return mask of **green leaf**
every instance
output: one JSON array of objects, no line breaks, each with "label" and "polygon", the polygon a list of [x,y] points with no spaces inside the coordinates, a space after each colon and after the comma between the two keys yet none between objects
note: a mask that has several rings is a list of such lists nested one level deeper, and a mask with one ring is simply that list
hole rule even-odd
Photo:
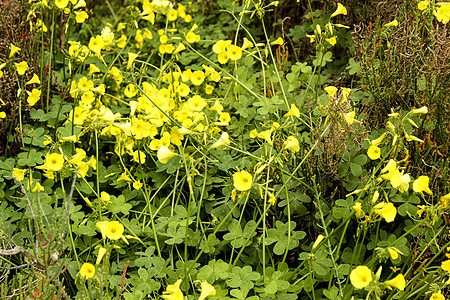
[{"label": "green leaf", "polygon": [[120,197],[111,196],[111,204],[110,202],[107,206],[107,209],[111,212],[115,214],[120,213],[124,213],[122,214],[127,215],[132,207],[132,205],[127,203],[126,202],[125,197],[122,195],[118,196]]},{"label": "green leaf", "polygon": [[356,177],[357,177],[361,176],[362,172],[362,168],[361,165],[357,164],[356,164],[352,162],[351,164],[350,162],[350,169],[352,174]]},{"label": "green leaf", "polygon": [[349,75],[353,75],[361,72],[360,64],[353,59],[355,58],[350,58],[349,61],[349,66],[346,67],[347,70],[349,70]]}]

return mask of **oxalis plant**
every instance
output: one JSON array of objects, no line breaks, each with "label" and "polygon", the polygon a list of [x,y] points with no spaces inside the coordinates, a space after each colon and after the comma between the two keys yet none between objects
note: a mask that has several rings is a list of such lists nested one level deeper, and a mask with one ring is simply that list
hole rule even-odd
[{"label": "oxalis plant", "polygon": [[[20,153],[0,159],[0,236],[1,298],[50,299],[408,299],[444,299],[450,271],[446,221],[450,193],[434,188],[431,177],[410,168],[411,152],[425,143],[417,133],[430,113],[427,106],[393,108],[380,129],[370,128],[366,119],[371,118],[357,104],[365,97],[373,97],[356,86],[335,86],[331,77],[339,39],[351,27],[337,21],[349,13],[342,3],[325,12],[311,11],[304,40],[315,50],[306,62],[282,60],[288,46],[285,34],[271,35],[264,17],[277,11],[279,1],[218,1],[214,4],[149,0],[120,3],[108,2],[62,1],[31,1],[29,11],[30,30],[38,31],[43,55],[35,62],[22,61],[20,54],[25,45],[9,44],[10,54],[1,66],[17,77],[17,101],[27,109],[31,122],[20,122]],[[436,16],[435,22],[448,22],[448,3],[418,2],[418,13],[426,9]],[[33,63],[43,70],[29,75],[28,66]],[[399,23],[395,20],[383,25],[385,31]],[[46,69],[52,74],[44,81],[41,73]],[[200,12],[214,8],[213,17]],[[354,59],[348,68],[358,68]]]}]

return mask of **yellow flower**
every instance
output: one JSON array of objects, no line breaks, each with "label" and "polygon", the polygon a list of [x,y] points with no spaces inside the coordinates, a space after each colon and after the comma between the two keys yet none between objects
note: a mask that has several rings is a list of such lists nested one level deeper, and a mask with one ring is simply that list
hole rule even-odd
[{"label": "yellow flower", "polygon": [[350,125],[352,125],[354,123],[355,119],[355,115],[356,115],[355,111],[354,111],[347,113],[343,114],[343,116],[346,122]]},{"label": "yellow flower", "polygon": [[398,188],[398,190],[402,193],[406,192],[409,188],[410,177],[409,174],[403,174],[403,172],[402,172],[400,180],[401,180],[400,185]]},{"label": "yellow flower", "polygon": [[162,146],[158,149],[157,154],[158,159],[161,163],[166,164],[172,157],[176,156],[176,153],[172,152],[169,148],[165,146]]},{"label": "yellow flower", "polygon": [[242,192],[251,189],[252,185],[252,175],[246,171],[244,170],[233,174],[233,184],[235,189]]},{"label": "yellow flower", "polygon": [[[73,8],[75,10],[77,9],[86,7],[86,3],[85,0],[79,0]],[[75,1],[73,1],[71,0],[71,1],[73,5]]]},{"label": "yellow flower", "polygon": [[361,265],[352,270],[350,274],[350,279],[351,283],[354,287],[358,289],[362,289],[368,286],[373,279],[371,270],[366,266]]},{"label": "yellow flower", "polygon": [[32,92],[27,91],[28,96],[27,101],[30,106],[34,106],[40,99],[41,93],[41,91],[37,89],[33,89]]},{"label": "yellow flower", "polygon": [[61,154],[55,153],[51,153],[53,154],[50,154],[45,158],[44,163],[43,169],[45,169],[54,172],[59,171],[63,168],[64,164],[64,158]]},{"label": "yellow flower", "polygon": [[112,240],[117,240],[121,238],[124,231],[124,227],[120,222],[116,221],[110,221],[112,222],[108,222],[106,229],[106,237]]},{"label": "yellow flower", "polygon": [[268,203],[270,203],[273,207],[276,203],[276,199],[275,195],[271,192],[270,191],[268,195],[269,195]]},{"label": "yellow flower", "polygon": [[229,145],[231,142],[229,138],[229,134],[226,132],[222,132],[221,136],[211,147],[211,149],[214,149],[223,146]]},{"label": "yellow flower", "polygon": [[449,193],[445,195],[440,197],[440,202],[442,207],[447,207],[450,203],[450,193]]},{"label": "yellow flower", "polygon": [[329,97],[334,97],[337,91],[337,87],[333,86],[328,86],[323,89],[328,93]]},{"label": "yellow flower", "polygon": [[84,263],[81,268],[79,272],[82,278],[88,279],[92,278],[95,274],[95,266],[89,263]]},{"label": "yellow flower", "polygon": [[285,142],[283,143],[283,147],[286,149],[288,149],[294,152],[299,152],[300,148],[298,139],[293,136],[289,136]]},{"label": "yellow flower", "polygon": [[250,48],[254,46],[253,43],[246,38],[244,36],[243,40],[243,44],[241,48],[243,50],[244,50],[248,48]]},{"label": "yellow flower", "polygon": [[227,48],[227,52],[228,58],[234,61],[239,60],[242,56],[242,49],[239,47],[235,45],[231,45]]},{"label": "yellow flower", "polygon": [[425,10],[428,6],[429,5],[429,1],[420,1],[418,4],[418,9],[421,10]]},{"label": "yellow flower", "polygon": [[324,39],[331,45],[334,46],[337,42],[336,36],[332,36],[334,37]]},{"label": "yellow flower", "polygon": [[14,178],[15,178],[19,181],[25,180],[24,179],[24,175],[25,177],[26,170],[18,169],[19,168],[14,168],[13,171]]},{"label": "yellow flower", "polygon": [[430,298],[429,300],[445,300],[445,296],[440,293],[433,293]]},{"label": "yellow flower", "polygon": [[37,76],[34,72],[32,79],[30,79],[27,83],[26,81],[26,85],[32,84],[37,83],[35,84],[40,84],[41,82],[38,76],[38,74]]},{"label": "yellow flower", "polygon": [[137,95],[138,91],[134,84],[132,83],[131,83],[127,85],[124,90],[124,95],[129,98],[131,98]]},{"label": "yellow flower", "polygon": [[361,202],[356,202],[353,206],[354,211],[355,209],[355,214],[357,218],[360,218],[364,213],[362,209],[362,207]]},{"label": "yellow flower", "polygon": [[397,259],[399,257],[399,253],[400,254],[404,255],[403,254],[401,251],[394,247],[388,247],[387,250],[389,254],[393,260]]},{"label": "yellow flower", "polygon": [[109,221],[100,221],[96,223],[96,226],[98,230],[99,230],[102,235],[102,238],[105,239],[106,237],[106,232],[108,225]]},{"label": "yellow flower", "polygon": [[76,23],[84,23],[86,19],[90,18],[89,17],[89,16],[86,11],[75,11],[75,19]]},{"label": "yellow flower", "polygon": [[338,3],[338,6],[336,10],[330,17],[331,18],[341,14],[346,15],[347,15],[347,11],[345,7],[340,3]]},{"label": "yellow flower", "polygon": [[201,284],[201,293],[198,299],[199,300],[203,300],[207,298],[208,296],[212,296],[216,295],[216,291],[214,287],[206,281],[202,281]]},{"label": "yellow flower", "polygon": [[98,35],[95,37],[91,37],[88,45],[89,49],[97,55],[100,55],[100,53],[102,49],[104,46],[104,41],[102,37]]},{"label": "yellow flower", "polygon": [[314,35],[310,35],[306,34],[306,38],[307,36],[310,40],[310,43],[314,43],[316,38],[316,36]]},{"label": "yellow flower", "polygon": [[371,145],[368,150],[367,153],[368,157],[372,160],[374,160],[379,159],[381,155],[381,151],[380,148],[374,145]]},{"label": "yellow flower", "polygon": [[392,203],[387,203],[383,202],[378,204],[374,207],[375,214],[376,213],[386,220],[385,221],[389,223],[394,221],[397,211],[397,210],[395,207]]},{"label": "yellow flower", "polygon": [[190,79],[192,83],[193,84],[197,86],[201,85],[203,82],[205,78],[205,74],[202,70],[198,70],[193,72],[192,73]]},{"label": "yellow flower", "polygon": [[143,151],[137,150],[138,151],[134,151],[133,155],[133,159],[132,160],[138,163],[143,164],[145,163],[146,157],[145,153]]},{"label": "yellow flower", "polygon": [[412,112],[414,114],[427,114],[428,112],[427,106],[424,106],[418,109],[413,109]]},{"label": "yellow flower", "polygon": [[19,63],[14,63],[18,74],[21,75],[25,74],[26,70],[27,72],[28,66],[28,65],[26,61],[23,61]]},{"label": "yellow flower", "polygon": [[384,282],[384,284],[388,285],[388,286],[397,288],[398,289],[403,291],[405,289],[406,283],[405,279],[403,275],[404,274],[398,274],[397,276],[390,280]]},{"label": "yellow flower", "polygon": [[445,24],[447,24],[450,20],[450,3],[436,3],[437,8],[436,9],[434,12],[434,14],[437,20],[442,23]]},{"label": "yellow flower", "polygon": [[319,234],[314,243],[312,247],[312,249],[313,249],[317,248],[324,239],[325,237],[323,235]]},{"label": "yellow flower", "polygon": [[66,8],[69,2],[69,0],[55,0],[55,4],[59,9],[63,9]]},{"label": "yellow flower", "polygon": [[139,55],[131,52],[128,52],[128,59],[127,66],[127,70],[130,69],[133,63],[138,56]]},{"label": "yellow flower", "polygon": [[100,247],[99,250],[96,262],[96,265],[98,265],[101,261],[105,254],[106,254],[107,250],[106,248]]},{"label": "yellow flower", "polygon": [[46,189],[39,183],[41,182],[36,182],[35,186],[32,190],[32,192],[36,192],[43,191]]},{"label": "yellow flower", "polygon": [[382,26],[385,27],[393,27],[398,26],[398,21],[396,20],[394,20]]},{"label": "yellow flower", "polygon": [[200,35],[195,34],[193,31],[189,31],[186,35],[186,40],[187,42],[192,44],[193,43],[200,41]]},{"label": "yellow flower", "polygon": [[181,291],[179,287],[182,281],[182,279],[178,279],[174,284],[168,285],[165,291],[163,291],[163,295],[161,295],[162,298],[166,300],[183,300],[184,298],[183,292]]},{"label": "yellow flower", "polygon": [[400,171],[399,171],[397,167],[397,163],[393,160],[391,159],[381,172],[382,173],[383,173],[387,171],[389,172],[380,176],[384,179],[390,180],[391,185],[395,188],[397,188],[401,185],[402,175]]},{"label": "yellow flower", "polygon": [[263,139],[266,140],[269,145],[272,145],[273,144],[271,138],[271,134],[273,131],[272,127],[271,129],[263,131],[263,132],[258,133],[258,137]]},{"label": "yellow flower", "polygon": [[446,260],[446,261],[441,262],[441,268],[445,271],[449,272],[450,274],[450,260]]},{"label": "yellow flower", "polygon": [[223,51],[218,54],[218,60],[220,64],[226,64],[228,62],[229,58],[227,51]]},{"label": "yellow flower", "polygon": [[285,117],[295,116],[295,117],[299,118],[300,116],[300,112],[296,105],[295,104],[291,104],[290,109],[284,116]]},{"label": "yellow flower", "polygon": [[143,183],[139,181],[134,181],[133,184],[133,188],[137,190],[139,190],[143,185]]},{"label": "yellow flower", "polygon": [[94,82],[90,80],[86,77],[85,76],[81,78],[80,79],[77,85],[78,89],[82,91],[87,91],[93,88],[94,86]]},{"label": "yellow flower", "polygon": [[269,44],[273,45],[282,45],[284,42],[282,37],[277,38],[275,41],[274,41]]},{"label": "yellow flower", "polygon": [[18,47],[11,43],[10,46],[11,46],[11,50],[9,56],[9,58],[13,57],[15,54],[16,53],[20,51],[22,49]]},{"label": "yellow flower", "polygon": [[414,181],[413,186],[413,188],[414,192],[418,193],[421,192],[425,192],[429,194],[430,195],[432,195],[432,192],[429,187],[429,177],[427,176],[420,176]]},{"label": "yellow flower", "polygon": [[231,45],[232,41],[230,40],[225,40],[227,41],[222,40],[218,40],[213,46],[212,49],[214,53],[218,54],[224,51]]}]

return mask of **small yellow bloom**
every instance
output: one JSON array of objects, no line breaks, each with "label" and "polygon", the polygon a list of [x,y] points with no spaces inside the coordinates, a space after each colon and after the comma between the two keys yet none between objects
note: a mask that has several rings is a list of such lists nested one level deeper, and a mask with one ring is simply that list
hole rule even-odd
[{"label": "small yellow bloom", "polygon": [[3,111],[1,111],[0,114],[0,119],[2,119],[6,118],[6,113]]},{"label": "small yellow bloom", "polygon": [[432,195],[432,192],[429,187],[429,177],[427,176],[419,176],[413,183],[413,188],[414,192],[418,193],[421,192],[425,192],[429,194],[430,195]]},{"label": "small yellow bloom", "polygon": [[40,84],[41,82],[37,74],[34,73],[32,79],[30,79],[27,83],[26,81],[26,85],[32,84],[37,83],[35,84]]},{"label": "small yellow bloom", "polygon": [[112,240],[117,240],[121,238],[123,234],[124,230],[124,227],[120,222],[116,221],[110,221],[112,222],[108,222],[106,229],[106,237],[107,237]]},{"label": "small yellow bloom", "polygon": [[60,171],[63,168],[64,164],[64,157],[60,154],[56,153],[52,153],[47,156],[44,161],[44,165],[41,167],[44,169],[54,172]]},{"label": "small yellow bloom", "polygon": [[269,145],[272,145],[273,143],[271,139],[271,134],[273,131],[272,127],[271,129],[263,131],[263,132],[258,133],[258,137],[263,139],[266,140]]},{"label": "small yellow bloom", "polygon": [[133,183],[133,187],[134,189],[139,190],[143,185],[143,183],[139,181],[134,181]]},{"label": "small yellow bloom", "polygon": [[231,45],[227,48],[227,52],[228,58],[234,61],[239,60],[242,56],[242,51],[241,47],[239,47],[235,45]]},{"label": "small yellow bloom", "polygon": [[37,89],[33,89],[31,92],[27,91],[28,96],[27,101],[30,106],[34,106],[40,99],[41,93],[41,91]]},{"label": "small yellow bloom", "polygon": [[336,36],[334,36],[330,38],[326,38],[325,41],[327,41],[330,45],[334,46],[337,42]]},{"label": "small yellow bloom", "polygon": [[300,148],[298,139],[297,138],[293,136],[289,136],[285,142],[283,143],[283,147],[286,149],[288,149],[294,152],[299,152]]},{"label": "small yellow bloom", "polygon": [[82,278],[88,279],[92,278],[95,274],[95,266],[89,263],[84,263],[81,268],[79,272]]},{"label": "small yellow bloom", "polygon": [[397,24],[399,24],[397,20],[394,20],[382,26],[385,27],[395,27],[399,25]]},{"label": "small yellow bloom", "polygon": [[128,60],[126,70],[130,69],[133,63],[138,56],[139,55],[131,52],[128,52]]},{"label": "small yellow bloom", "polygon": [[328,93],[329,97],[334,97],[337,91],[337,87],[333,86],[328,86],[323,89]]},{"label": "small yellow bloom", "polygon": [[347,15],[347,11],[345,7],[340,3],[338,3],[338,6],[336,10],[330,17],[331,18],[341,14],[346,15]]},{"label": "small yellow bloom", "polygon": [[403,291],[405,289],[406,283],[405,279],[403,275],[404,274],[398,274],[397,276],[390,280],[384,282],[384,284],[388,285],[388,286],[397,288],[398,289]]},{"label": "small yellow bloom", "polygon": [[182,279],[178,279],[174,284],[168,285],[165,291],[163,291],[163,295],[161,295],[162,298],[166,300],[182,300],[185,298],[184,297],[183,293],[179,287],[182,281]]},{"label": "small yellow bloom", "polygon": [[229,138],[229,134],[226,132],[222,132],[221,136],[211,147],[211,149],[214,149],[223,146],[229,145],[231,142]]},{"label": "small yellow bloom", "polygon": [[108,225],[109,221],[98,221],[100,222],[96,222],[96,226],[98,230],[99,230],[102,235],[102,238],[105,239],[106,239],[106,232]]},{"label": "small yellow bloom", "polygon": [[374,145],[371,145],[368,150],[367,153],[368,157],[372,160],[376,160],[380,158],[381,154],[381,152],[380,148]]},{"label": "small yellow bloom", "polygon": [[389,202],[390,203],[388,203],[383,202],[378,204],[374,207],[374,211],[383,218],[384,218],[387,223],[393,222],[397,213],[397,210],[393,204]]},{"label": "small yellow bloom", "polygon": [[243,40],[243,44],[241,48],[243,50],[244,50],[248,48],[250,48],[254,46],[253,43],[246,38],[244,36]]},{"label": "small yellow bloom", "polygon": [[429,5],[429,1],[420,1],[418,4],[418,9],[421,10],[425,10],[428,6]]},{"label": "small yellow bloom", "polygon": [[436,3],[436,9],[433,13],[438,21],[444,24],[447,24],[450,20],[450,3],[446,2],[448,3]]},{"label": "small yellow bloom", "polygon": [[285,42],[284,41],[282,37],[277,38],[275,41],[274,41],[269,44],[273,45],[281,45]]},{"label": "small yellow bloom", "polygon": [[352,270],[350,274],[350,279],[351,283],[354,287],[358,289],[362,289],[368,286],[373,279],[371,270],[366,266],[361,265]]},{"label": "small yellow bloom", "polygon": [[324,236],[320,234],[316,239],[312,247],[312,249],[313,249],[317,248],[324,239],[325,238]]},{"label": "small yellow bloom", "polygon": [[445,296],[440,293],[433,293],[430,298],[429,300],[445,300]]},{"label": "small yellow bloom", "polygon": [[295,117],[299,118],[300,116],[300,112],[296,105],[295,104],[291,104],[290,109],[284,116],[285,117],[295,116]]},{"label": "small yellow bloom", "polygon": [[355,119],[356,112],[354,111],[351,112],[343,114],[343,116],[346,122],[350,125],[352,125],[354,123]]},{"label": "small yellow bloom", "polygon": [[271,192],[269,192],[269,198],[268,203],[270,203],[273,207],[276,203],[276,199],[275,195]]},{"label": "small yellow bloom", "polygon": [[19,63],[14,63],[18,74],[20,75],[24,75],[25,73],[28,69],[28,65],[26,61],[23,61]]},{"label": "small yellow bloom", "polygon": [[158,149],[157,154],[158,159],[161,163],[166,164],[172,157],[176,156],[176,153],[172,152],[168,147],[164,146],[163,146]]},{"label": "small yellow bloom", "polygon": [[441,262],[441,268],[445,271],[449,272],[450,274],[450,260],[446,260],[446,261]]},{"label": "small yellow bloom", "polygon": [[201,284],[201,293],[198,299],[199,300],[203,300],[207,298],[208,296],[212,296],[216,295],[216,291],[214,287],[206,281],[202,281]]},{"label": "small yellow bloom", "polygon": [[388,247],[387,250],[390,256],[393,260],[395,260],[399,257],[399,253],[400,254],[404,255],[403,254],[401,251],[394,247]]},{"label": "small yellow bloom", "polygon": [[9,58],[13,57],[15,54],[16,53],[20,51],[21,49],[22,48],[18,47],[11,43],[10,46],[11,46],[11,50],[9,56]]},{"label": "small yellow bloom", "polygon": [[19,181],[25,180],[24,179],[25,176],[26,170],[18,169],[19,168],[14,168],[13,171],[14,178],[18,180]]},{"label": "small yellow bloom", "polygon": [[101,261],[105,254],[106,254],[107,250],[106,248],[100,247],[99,250],[96,262],[96,265],[98,265]]},{"label": "small yellow bloom", "polygon": [[361,202],[356,202],[353,206],[354,211],[355,209],[355,214],[357,218],[360,218],[363,214],[364,216],[364,211],[363,213]]},{"label": "small yellow bloom", "polygon": [[243,171],[237,172],[233,175],[233,184],[235,189],[242,192],[251,189],[252,185],[252,175],[246,171],[244,169]]}]

